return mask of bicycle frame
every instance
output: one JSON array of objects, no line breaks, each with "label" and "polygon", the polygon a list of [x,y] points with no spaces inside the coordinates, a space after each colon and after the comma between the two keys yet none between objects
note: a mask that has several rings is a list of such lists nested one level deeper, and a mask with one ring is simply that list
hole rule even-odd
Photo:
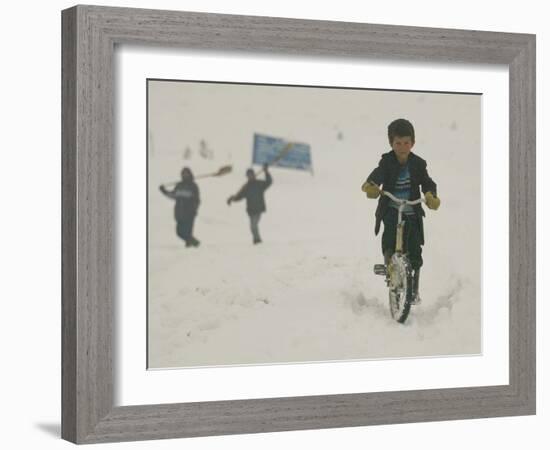
[{"label": "bicycle frame", "polygon": [[412,206],[426,201],[422,197],[412,201],[409,200],[399,199],[389,192],[381,190],[381,195],[385,195],[395,202],[399,204],[398,213],[398,220],[396,230],[396,245],[395,252],[399,253],[403,253],[403,238],[405,222],[403,219],[403,211],[406,205],[410,205]]}]

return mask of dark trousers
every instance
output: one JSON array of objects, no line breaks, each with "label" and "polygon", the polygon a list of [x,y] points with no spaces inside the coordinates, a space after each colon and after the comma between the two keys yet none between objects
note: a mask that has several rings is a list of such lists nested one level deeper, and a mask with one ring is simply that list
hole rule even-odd
[{"label": "dark trousers", "polygon": [[179,237],[187,243],[185,244],[190,244],[194,241],[193,234],[193,228],[195,216],[190,216],[183,219],[177,221],[176,232]]},{"label": "dark trousers", "polygon": [[[403,236],[403,251],[408,254],[409,260],[413,269],[419,269],[423,264],[421,243],[422,241],[420,219],[415,215],[407,215],[403,214],[405,225]],[[382,237],[382,251],[384,255],[394,253],[396,244],[396,232],[398,216],[398,212],[395,208],[389,207],[383,217],[384,229]]]},{"label": "dark trousers", "polygon": [[260,242],[261,240],[259,232],[259,223],[261,215],[261,213],[249,213],[250,223],[250,227],[253,237],[254,242]]}]

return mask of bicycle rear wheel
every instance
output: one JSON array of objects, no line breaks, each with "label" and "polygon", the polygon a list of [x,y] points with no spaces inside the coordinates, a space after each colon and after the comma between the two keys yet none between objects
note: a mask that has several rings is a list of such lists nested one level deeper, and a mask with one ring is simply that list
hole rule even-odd
[{"label": "bicycle rear wheel", "polygon": [[410,312],[413,295],[413,278],[411,265],[407,257],[401,254],[394,254],[391,259],[390,266],[389,299],[391,317],[399,323],[404,323]]}]

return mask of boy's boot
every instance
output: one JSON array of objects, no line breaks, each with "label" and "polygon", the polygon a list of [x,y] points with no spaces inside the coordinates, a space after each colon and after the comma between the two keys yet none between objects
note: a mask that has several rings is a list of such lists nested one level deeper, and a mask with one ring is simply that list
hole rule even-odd
[{"label": "boy's boot", "polygon": [[419,286],[420,268],[418,268],[414,270],[413,277],[413,292],[411,304],[414,305],[418,305],[421,303],[421,299],[419,295]]}]

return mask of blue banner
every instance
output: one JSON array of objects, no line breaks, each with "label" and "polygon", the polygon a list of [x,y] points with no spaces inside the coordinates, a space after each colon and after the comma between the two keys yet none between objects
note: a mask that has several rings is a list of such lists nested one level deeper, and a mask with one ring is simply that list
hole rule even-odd
[{"label": "blue banner", "polygon": [[310,146],[306,144],[289,142],[282,139],[259,134],[254,134],[253,152],[252,163],[259,165],[266,163],[273,166],[289,168],[300,170],[312,171],[312,166]]}]

